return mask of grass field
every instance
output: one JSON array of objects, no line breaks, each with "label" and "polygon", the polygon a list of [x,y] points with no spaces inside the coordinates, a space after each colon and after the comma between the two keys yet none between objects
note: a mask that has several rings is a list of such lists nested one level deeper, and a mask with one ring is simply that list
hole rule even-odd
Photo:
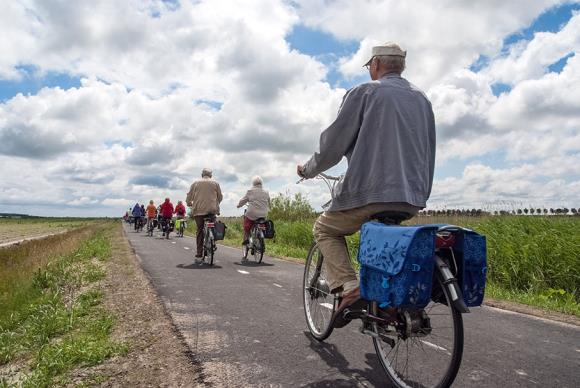
[{"label": "grass field", "polygon": [[[471,228],[487,237],[488,253],[488,286],[486,292],[487,297],[513,301],[554,311],[580,316],[580,217],[540,216],[496,216],[490,217],[444,216],[435,217],[416,217],[407,223],[412,224],[445,223]],[[308,250],[313,241],[312,232],[313,219],[302,221],[275,221],[276,229],[276,240],[266,240],[266,252],[270,255],[286,257],[305,258]],[[240,218],[224,219],[228,226],[226,244],[240,247],[242,239],[242,226]],[[356,265],[356,255],[358,247],[358,234],[347,238],[352,258]]]},{"label": "grass field", "polygon": [[0,245],[8,244],[25,239],[32,239],[51,234],[57,234],[83,226],[95,221],[90,220],[59,218],[42,218],[12,219],[0,218]]},{"label": "grass field", "polygon": [[116,319],[101,306],[103,296],[97,285],[105,276],[103,265],[111,255],[110,237],[115,223],[107,221],[83,226],[62,234],[9,247],[0,249],[0,386],[45,387],[68,384],[66,372],[79,365],[88,366],[97,364],[110,357],[127,351],[126,345],[111,341],[110,335]]}]

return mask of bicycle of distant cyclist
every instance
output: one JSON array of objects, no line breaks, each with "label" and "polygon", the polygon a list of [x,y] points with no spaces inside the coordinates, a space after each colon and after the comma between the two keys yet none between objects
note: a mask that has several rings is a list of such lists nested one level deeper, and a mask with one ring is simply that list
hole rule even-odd
[{"label": "bicycle of distant cyclist", "polygon": [[135,223],[134,228],[136,232],[139,232],[143,230],[143,224],[144,222],[143,217],[135,217]]},{"label": "bicycle of distant cyclist", "polygon": [[262,261],[265,250],[264,233],[266,229],[265,220],[264,218],[259,218],[255,220],[250,230],[248,238],[248,242],[243,246],[244,254],[243,259],[247,261],[248,253],[249,253],[253,256],[256,263],[261,263]]},{"label": "bicycle of distant cyclist", "polygon": [[205,261],[207,257],[210,266],[213,265],[214,259],[214,254],[217,249],[214,232],[216,216],[212,214],[209,214],[204,217],[203,236],[203,244],[202,261],[206,262]]},{"label": "bicycle of distant cyclist", "polygon": [[147,235],[152,237],[153,236],[153,232],[155,228],[156,218],[148,218],[147,221]]},{"label": "bicycle of distant cyclist", "polygon": [[[360,331],[372,338],[376,354],[389,380],[397,387],[450,387],[458,372],[463,352],[463,325],[461,313],[468,312],[456,279],[457,265],[453,259],[443,254],[437,248],[435,258],[435,277],[430,302],[425,308],[398,308],[395,314],[381,309],[377,302],[369,301],[364,309],[358,310],[346,309],[343,314],[344,319],[361,321]],[[303,281],[303,299],[306,321],[311,334],[317,341],[322,341],[329,337],[333,330],[332,317],[340,302],[340,295],[331,293],[322,254],[318,246],[314,244],[307,255]],[[377,218],[379,222],[396,227],[406,218],[403,214],[394,212],[383,212]],[[450,235],[459,231],[459,227],[442,227],[436,234],[437,246]],[[323,174],[316,177],[325,181],[332,194],[339,178]]]},{"label": "bicycle of distant cyclist", "polygon": [[169,217],[162,217],[161,221],[162,237],[164,237],[167,239],[169,239],[170,232],[173,230],[173,222],[171,218]]},{"label": "bicycle of distant cyclist", "polygon": [[180,218],[179,221],[179,228],[177,228],[177,235],[178,237],[182,237],[184,236],[184,232],[187,227],[186,220],[185,218]]}]

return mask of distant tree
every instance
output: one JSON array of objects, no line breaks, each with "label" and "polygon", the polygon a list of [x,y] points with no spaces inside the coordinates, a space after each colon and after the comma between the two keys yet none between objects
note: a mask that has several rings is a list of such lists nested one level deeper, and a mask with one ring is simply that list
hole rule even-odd
[{"label": "distant tree", "polygon": [[530,208],[530,213],[532,216],[535,212],[535,209],[534,208]]},{"label": "distant tree", "polygon": [[548,209],[544,208],[543,211],[544,215],[547,215],[548,213]]},{"label": "distant tree", "polygon": [[517,209],[517,214],[520,215],[522,214],[522,209]]},{"label": "distant tree", "polygon": [[555,212],[556,211],[552,208],[550,208],[549,211],[550,214],[554,214]]},{"label": "distant tree", "polygon": [[528,208],[524,208],[523,210],[526,215],[529,213],[529,209]]},{"label": "distant tree", "polygon": [[555,213],[556,215],[560,215],[562,213],[562,209],[561,208],[557,208],[556,210],[555,208]]},{"label": "distant tree", "polygon": [[569,209],[565,207],[562,209],[563,214],[566,215],[569,213]]},{"label": "distant tree", "polygon": [[578,212],[576,208],[572,208],[571,211],[573,215],[578,215]]}]

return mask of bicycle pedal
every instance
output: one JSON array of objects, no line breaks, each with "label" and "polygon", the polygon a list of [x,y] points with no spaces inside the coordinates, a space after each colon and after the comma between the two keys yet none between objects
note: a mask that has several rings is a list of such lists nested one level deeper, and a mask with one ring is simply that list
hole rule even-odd
[{"label": "bicycle pedal", "polygon": [[368,312],[365,310],[358,310],[360,309],[353,310],[346,308],[343,312],[343,318],[347,320],[362,319],[366,318],[368,316]]}]

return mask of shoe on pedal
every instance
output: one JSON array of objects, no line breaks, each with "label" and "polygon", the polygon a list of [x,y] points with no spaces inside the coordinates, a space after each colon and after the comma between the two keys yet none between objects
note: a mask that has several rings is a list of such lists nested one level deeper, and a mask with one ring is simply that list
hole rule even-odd
[{"label": "shoe on pedal", "polygon": [[200,254],[196,254],[195,256],[196,258],[200,258],[203,256]]},{"label": "shoe on pedal", "polygon": [[344,294],[343,295],[340,302],[338,307],[332,319],[332,324],[334,328],[342,328],[352,321],[344,318],[343,314],[346,309],[354,310],[363,309],[366,307],[367,302],[361,298],[360,293],[359,287],[356,288]]}]

